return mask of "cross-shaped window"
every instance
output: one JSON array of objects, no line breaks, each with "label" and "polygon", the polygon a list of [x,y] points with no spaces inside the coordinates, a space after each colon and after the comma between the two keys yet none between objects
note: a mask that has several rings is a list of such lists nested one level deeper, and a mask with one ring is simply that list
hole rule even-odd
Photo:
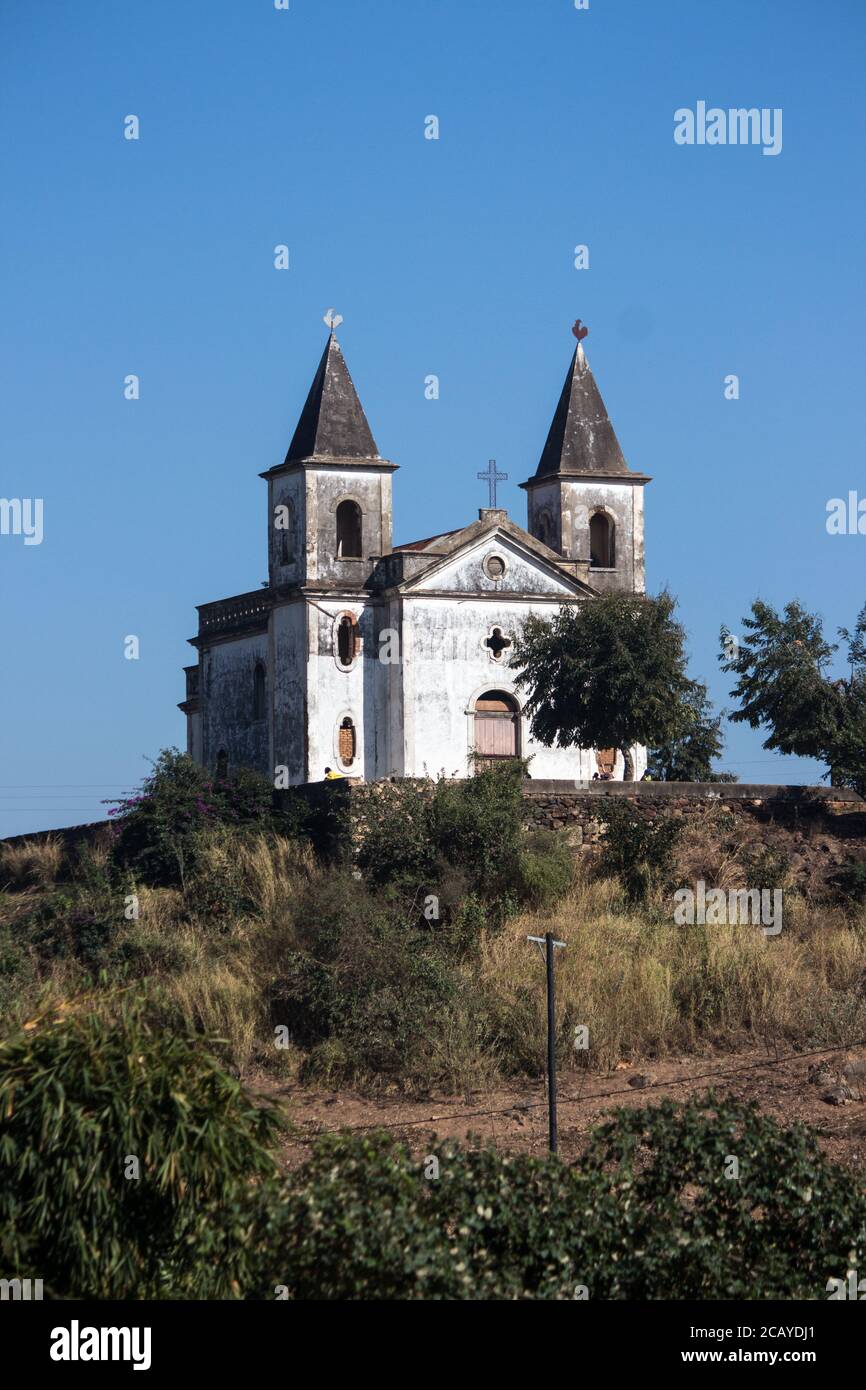
[{"label": "cross-shaped window", "polygon": [[491,635],[487,638],[484,644],[489,650],[493,659],[497,661],[501,660],[504,651],[512,645],[511,639],[504,637],[500,628],[495,626],[492,631]]}]

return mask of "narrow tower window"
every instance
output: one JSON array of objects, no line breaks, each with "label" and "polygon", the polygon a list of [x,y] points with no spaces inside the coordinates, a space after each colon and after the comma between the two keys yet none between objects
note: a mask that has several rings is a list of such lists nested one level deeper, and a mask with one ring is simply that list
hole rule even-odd
[{"label": "narrow tower window", "polygon": [[544,544],[551,548],[556,548],[555,543],[556,538],[553,521],[550,512],[546,510],[542,510],[536,517],[535,526],[535,533],[537,538]]},{"label": "narrow tower window", "polygon": [[291,502],[286,501],[276,508],[277,551],[279,564],[284,565],[292,563],[294,559],[294,510]]},{"label": "narrow tower window", "polygon": [[257,721],[264,719],[266,714],[266,679],[264,665],[259,661],[254,668],[253,693],[253,719]]},{"label": "narrow tower window", "polygon": [[217,755],[216,766],[216,779],[219,781],[226,781],[228,774],[228,758],[227,753],[224,749],[220,749]]},{"label": "narrow tower window", "polygon": [[611,519],[603,512],[596,512],[590,519],[590,551],[592,568],[615,569],[614,525]]},{"label": "narrow tower window", "polygon": [[354,763],[356,748],[356,736],[354,724],[350,717],[345,717],[341,722],[338,733],[338,750],[340,760],[343,766],[349,767]]},{"label": "narrow tower window", "polygon": [[360,506],[355,501],[345,500],[339,504],[336,510],[336,553],[338,558],[360,558],[362,554],[362,516]]},{"label": "narrow tower window", "polygon": [[348,669],[361,649],[361,637],[358,622],[352,613],[345,613],[340,617],[336,630],[336,647],[337,661],[341,667]]}]

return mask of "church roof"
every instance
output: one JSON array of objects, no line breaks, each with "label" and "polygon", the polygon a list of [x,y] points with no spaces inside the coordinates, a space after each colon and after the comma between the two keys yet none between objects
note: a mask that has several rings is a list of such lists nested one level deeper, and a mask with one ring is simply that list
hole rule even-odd
[{"label": "church roof", "polygon": [[331,332],[285,458],[285,463],[314,458],[379,459],[378,450],[336,337]]},{"label": "church roof", "polygon": [[393,546],[393,551],[423,551],[434,544],[456,534],[466,528],[454,528],[454,529],[417,541]]},{"label": "church roof", "polygon": [[584,475],[620,475],[635,476],[628,467],[599,390],[581,345],[578,341],[561,393],[535,477],[560,473]]},{"label": "church roof", "polygon": [[578,595],[594,595],[595,591],[591,584],[582,579],[575,564],[563,561],[562,556],[509,518],[504,509],[480,509],[478,520],[465,526],[419,542],[394,547],[394,553],[410,551],[422,552],[423,558],[419,569],[414,567],[399,586],[405,591],[412,589],[465,551],[470,551],[482,538],[497,535],[504,541],[510,541],[524,552],[527,559],[543,565],[549,572],[553,572],[566,588]]}]

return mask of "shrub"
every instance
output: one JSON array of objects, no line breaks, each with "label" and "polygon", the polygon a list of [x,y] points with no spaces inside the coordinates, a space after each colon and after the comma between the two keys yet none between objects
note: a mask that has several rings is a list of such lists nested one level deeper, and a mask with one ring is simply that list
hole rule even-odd
[{"label": "shrub", "polygon": [[[383,891],[375,896],[349,874],[332,873],[312,881],[299,899],[295,921],[300,946],[288,952],[270,991],[272,1023],[288,1027],[292,1040],[308,1047],[337,1039],[345,1045],[352,1064],[347,1069],[353,1076],[399,1077],[410,1083],[420,1073],[433,1011],[453,994],[456,980],[436,934],[407,921],[406,905]],[[316,1073],[317,1058],[310,1058],[308,1074]]]},{"label": "shrub", "polygon": [[566,896],[574,878],[574,861],[572,852],[562,836],[554,832],[539,830],[526,837],[518,856],[518,875],[517,892],[522,902],[536,908],[555,903]]},{"label": "shrub", "polygon": [[[5,1232],[7,1266],[20,1273],[36,1270],[54,1296],[89,1299],[164,1296],[224,1297],[237,1290],[245,1271],[242,1233],[227,1226],[228,1214],[251,1182],[274,1171],[264,1145],[275,1131],[274,1111],[253,1103],[215,1060],[200,1038],[154,1027],[142,998],[123,996],[112,1013],[85,997],[68,1002],[29,1022],[0,1045],[0,1226]],[[200,1261],[196,1248],[205,1232],[210,1245],[221,1245],[220,1260]],[[140,1162],[139,1178],[125,1176],[132,1155]]]},{"label": "shrub", "polygon": [[288,834],[300,833],[299,803],[292,801],[293,813],[276,811],[273,806],[273,789],[268,779],[243,768],[229,780],[216,780],[190,757],[174,749],[162,750],[136,796],[120,801],[110,814],[115,816],[116,837],[114,847],[115,861],[134,870],[148,884],[182,887],[199,865],[207,831],[220,826],[262,830],[278,829]]},{"label": "shrub", "polygon": [[[709,1097],[690,1103],[621,1111],[595,1134],[583,1159],[571,1170],[556,1159],[501,1154],[488,1148],[473,1153],[450,1143],[418,1161],[386,1135],[328,1137],[268,1209],[257,1231],[262,1263],[250,1294],[272,1298],[274,1285],[285,1285],[296,1299],[573,1299],[582,1284],[593,1299],[825,1299],[828,1278],[844,1277],[850,1259],[866,1255],[866,1197],[846,1172],[830,1164],[802,1129],[783,1130],[751,1106]],[[730,1156],[739,1157],[739,1177],[731,1177]]]},{"label": "shrub", "polygon": [[437,851],[446,861],[459,864],[467,874],[471,890],[494,903],[513,894],[519,878],[519,858],[522,836],[522,808],[521,789],[525,768],[519,760],[485,766],[479,763],[474,775],[462,780],[441,780],[436,783],[433,806],[433,833]]},{"label": "shrub", "polygon": [[847,904],[858,905],[866,903],[866,862],[850,859],[839,868],[829,881],[838,899]]},{"label": "shrub", "polygon": [[682,832],[682,823],[668,816],[660,816],[653,820],[645,819],[638,810],[626,802],[612,799],[598,810],[597,815],[607,828],[601,843],[601,852],[598,864],[600,875],[617,878],[629,903],[644,902],[653,889],[667,887],[673,874],[675,848]]},{"label": "shrub", "polygon": [[800,1124],[784,1130],[750,1104],[708,1096],[681,1106],[667,1100],[656,1107],[618,1111],[614,1119],[596,1131],[580,1165],[580,1171],[606,1175],[616,1200],[616,1227],[598,1289],[601,1296],[631,1299],[785,1299],[826,1297],[827,1279],[844,1275],[851,1251],[861,1262],[866,1253],[866,1195],[844,1170],[831,1164],[820,1152],[816,1141]]},{"label": "shrub", "polygon": [[376,885],[408,881],[423,884],[433,872],[436,849],[433,832],[432,795],[429,787],[391,783],[382,783],[366,788],[362,796],[362,818],[363,836],[357,860],[367,882]]}]

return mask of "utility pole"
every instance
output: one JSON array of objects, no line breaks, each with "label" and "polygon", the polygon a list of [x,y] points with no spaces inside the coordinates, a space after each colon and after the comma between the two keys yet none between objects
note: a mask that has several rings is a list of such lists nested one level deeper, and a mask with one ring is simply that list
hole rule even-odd
[{"label": "utility pole", "polygon": [[551,932],[547,932],[544,937],[528,936],[527,940],[545,947],[547,999],[547,1066],[549,1129],[549,1151],[556,1154],[558,1146],[556,1093],[556,1052],[555,1007],[554,954],[556,948],[565,948],[566,943],[555,940]]}]

